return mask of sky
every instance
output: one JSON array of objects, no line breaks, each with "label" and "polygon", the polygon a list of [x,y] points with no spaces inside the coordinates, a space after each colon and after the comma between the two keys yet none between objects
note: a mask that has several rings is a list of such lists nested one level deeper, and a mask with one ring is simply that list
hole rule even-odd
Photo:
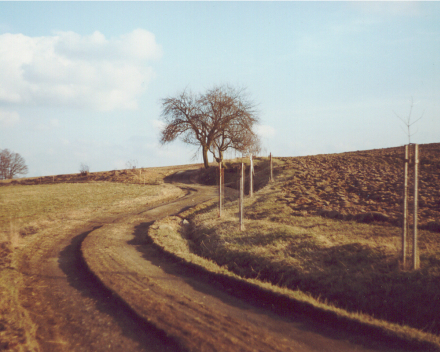
[{"label": "sky", "polygon": [[82,163],[88,165],[91,172],[124,169],[130,164],[139,167],[178,165],[203,161],[196,148],[176,141],[161,147],[159,140],[161,125],[161,99],[176,96],[186,89],[201,94],[216,85],[228,84],[238,88],[244,88],[257,106],[260,123],[255,129],[263,143],[263,155],[296,156],[334,153],[400,146],[409,142],[404,121],[416,122],[411,128],[411,143],[440,143],[440,2],[186,2],[64,2],[0,2],[0,149],[8,149],[21,155],[29,168],[28,177],[77,173]]}]

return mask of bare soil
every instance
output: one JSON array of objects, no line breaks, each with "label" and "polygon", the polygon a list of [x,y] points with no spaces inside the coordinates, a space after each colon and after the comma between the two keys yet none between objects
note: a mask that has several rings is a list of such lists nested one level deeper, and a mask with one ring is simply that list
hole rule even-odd
[{"label": "bare soil", "polygon": [[[403,217],[402,211],[403,178],[404,160],[404,147],[392,148],[324,155],[290,158],[279,158],[280,165],[277,171],[282,174],[290,174],[283,187],[284,197],[279,200],[288,205],[292,210],[292,215],[303,216],[318,214],[327,217],[344,220],[354,220],[367,223],[377,221],[400,225]],[[440,232],[440,190],[438,186],[440,182],[440,143],[419,145],[419,176],[418,220],[419,228]],[[410,159],[409,174],[409,221],[412,222],[414,169],[412,159]]]}]

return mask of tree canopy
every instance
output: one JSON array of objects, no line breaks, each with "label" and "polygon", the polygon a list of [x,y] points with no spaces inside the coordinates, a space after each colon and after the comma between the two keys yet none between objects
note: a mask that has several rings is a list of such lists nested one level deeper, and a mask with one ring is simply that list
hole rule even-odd
[{"label": "tree canopy", "polygon": [[215,159],[220,163],[223,159],[223,152],[230,148],[243,153],[257,153],[260,149],[260,141],[258,136],[252,129],[259,121],[254,103],[249,100],[244,89],[238,89],[228,86],[216,86],[202,94],[194,94],[185,90],[179,96],[162,99],[162,117],[165,123],[165,128],[161,131],[161,144],[169,143],[179,137],[186,143],[201,147],[205,167],[209,168],[208,157],[208,152],[212,153]]}]

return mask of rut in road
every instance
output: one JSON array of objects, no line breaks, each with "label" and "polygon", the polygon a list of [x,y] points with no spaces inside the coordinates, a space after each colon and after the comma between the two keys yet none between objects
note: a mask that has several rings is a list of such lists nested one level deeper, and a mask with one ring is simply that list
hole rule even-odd
[{"label": "rut in road", "polygon": [[17,286],[22,306],[27,309],[33,322],[37,326],[36,341],[42,351],[119,351],[123,350],[134,351],[177,351],[176,345],[159,330],[138,317],[125,303],[113,295],[94,277],[85,264],[79,251],[82,242],[87,235],[105,224],[120,221],[124,217],[134,217],[152,205],[125,208],[122,212],[116,212],[111,215],[101,212],[94,217],[87,214],[78,216],[73,220],[68,218],[45,231],[41,236],[33,238],[29,244],[21,249],[17,259],[17,270],[22,274],[23,282]]},{"label": "rut in road", "polygon": [[[116,297],[97,280],[88,269],[80,254],[80,246],[85,237],[100,226],[93,225],[93,227],[83,228],[78,235],[74,233],[59,240],[51,249],[47,248],[47,255],[43,257],[29,253],[26,264],[22,263],[21,271],[26,274],[26,287],[22,289],[21,295],[24,305],[31,313],[31,317],[38,326],[37,339],[42,351],[119,351],[123,350],[138,351],[175,351],[179,350],[162,332],[141,319],[122,301]],[[43,242],[39,249],[44,246]]]}]

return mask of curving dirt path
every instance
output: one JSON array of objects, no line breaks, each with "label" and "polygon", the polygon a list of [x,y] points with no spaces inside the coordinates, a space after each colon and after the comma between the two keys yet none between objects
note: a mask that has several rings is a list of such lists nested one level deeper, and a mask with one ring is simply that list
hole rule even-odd
[{"label": "curving dirt path", "polygon": [[107,219],[98,219],[95,223],[79,226],[75,230],[56,238],[44,238],[41,242],[29,249],[23,254],[19,270],[24,274],[24,287],[20,293],[22,304],[30,313],[32,320],[38,327],[36,337],[42,351],[178,351],[159,330],[153,329],[136,315],[97,280],[93,276],[81,258],[80,251],[81,242],[90,232],[105,223]]},{"label": "curving dirt path", "polygon": [[[24,305],[30,312],[33,320],[38,325],[37,338],[42,351],[285,351],[391,351],[384,347],[377,347],[377,343],[335,331],[328,327],[317,327],[308,322],[276,315],[268,310],[251,305],[210,284],[180,263],[166,258],[149,244],[146,234],[149,226],[157,219],[179,212],[215,196],[215,190],[210,187],[182,185],[187,192],[185,197],[163,205],[132,210],[127,213],[97,218],[85,224],[80,224],[67,233],[59,233],[35,243],[23,252],[19,270],[26,275],[24,288],[21,293]],[[184,173],[174,180],[189,180],[191,173]]]}]

